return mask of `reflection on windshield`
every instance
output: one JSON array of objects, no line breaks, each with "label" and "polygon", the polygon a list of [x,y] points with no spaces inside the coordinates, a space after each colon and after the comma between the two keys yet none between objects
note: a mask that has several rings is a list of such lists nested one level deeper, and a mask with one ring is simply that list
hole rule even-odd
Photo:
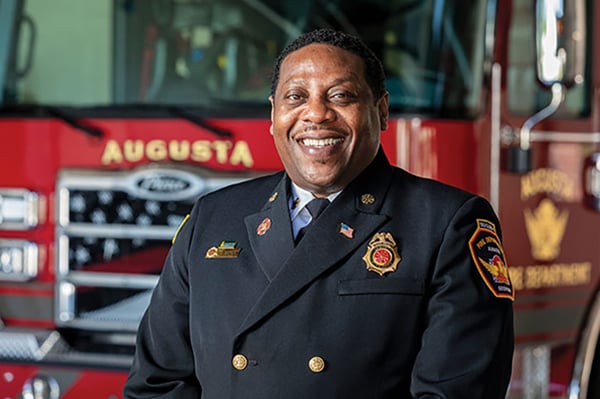
[{"label": "reflection on windshield", "polygon": [[14,95],[2,99],[3,104],[37,104],[84,107],[141,104],[187,106],[221,106],[234,102],[236,107],[255,104],[268,105],[271,65],[283,46],[302,32],[319,27],[331,27],[359,35],[381,58],[385,65],[391,108],[400,111],[419,111],[441,116],[473,114],[478,110],[483,68],[486,1],[400,0],[317,0],[302,2],[291,0],[126,0],[84,2],[76,0],[59,0],[60,6],[46,0],[27,0],[23,12],[30,26],[21,25],[14,51],[4,88],[11,87]]}]

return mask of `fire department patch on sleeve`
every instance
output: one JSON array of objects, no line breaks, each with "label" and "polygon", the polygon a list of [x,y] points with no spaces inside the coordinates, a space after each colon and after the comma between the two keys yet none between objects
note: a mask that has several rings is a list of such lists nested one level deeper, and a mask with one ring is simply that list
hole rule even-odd
[{"label": "fire department patch on sleeve", "polygon": [[496,297],[514,300],[514,291],[510,281],[509,273],[501,243],[496,230],[494,223],[483,219],[477,219],[477,227],[469,241],[469,247],[474,262],[478,270],[486,285]]}]

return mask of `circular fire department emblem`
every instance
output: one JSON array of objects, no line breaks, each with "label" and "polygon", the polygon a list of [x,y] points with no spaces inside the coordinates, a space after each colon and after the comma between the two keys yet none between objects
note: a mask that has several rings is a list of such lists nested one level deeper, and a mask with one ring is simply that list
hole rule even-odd
[{"label": "circular fire department emblem", "polygon": [[367,270],[376,272],[380,275],[397,270],[396,269],[398,264],[401,260],[395,241],[390,233],[376,233],[369,243],[367,251],[363,258],[366,264]]},{"label": "circular fire department emblem", "polygon": [[260,236],[264,235],[270,228],[271,226],[271,219],[267,218],[265,218],[260,224],[257,228],[256,233]]}]

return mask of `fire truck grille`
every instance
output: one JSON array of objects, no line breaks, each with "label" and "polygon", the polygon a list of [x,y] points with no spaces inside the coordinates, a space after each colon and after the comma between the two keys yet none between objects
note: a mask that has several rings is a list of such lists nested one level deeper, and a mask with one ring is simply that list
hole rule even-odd
[{"label": "fire truck grille", "polygon": [[[101,267],[103,265],[117,259],[123,259],[125,267],[121,267],[117,272],[126,273],[136,273],[136,268],[135,255],[139,254],[152,253],[153,249],[158,248],[164,248],[165,252],[168,248],[167,244],[162,241],[152,240],[141,238],[111,238],[91,236],[85,237],[69,237],[69,243],[68,247],[69,255],[69,269],[75,271],[113,272],[108,268]],[[157,268],[152,273],[159,273],[161,269]]]},{"label": "fire truck grille", "polygon": [[144,311],[169,249],[173,235],[200,195],[246,178],[239,175],[232,176],[206,177],[175,167],[156,167],[123,172],[78,170],[61,171],[57,188],[57,290],[56,323],[76,329],[110,331],[134,331]]},{"label": "fire truck grille", "polygon": [[184,215],[189,211],[190,203],[188,202],[166,200],[162,201],[150,199],[137,198],[126,192],[114,190],[72,190],[69,194],[69,221],[76,223],[86,223],[98,225],[113,224],[135,225],[144,227],[165,225],[173,227],[177,227],[182,220]]}]

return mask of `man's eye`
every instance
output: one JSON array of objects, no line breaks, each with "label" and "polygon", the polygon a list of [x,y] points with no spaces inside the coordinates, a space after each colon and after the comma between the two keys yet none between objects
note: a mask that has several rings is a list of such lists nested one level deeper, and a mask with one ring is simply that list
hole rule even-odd
[{"label": "man's eye", "polygon": [[289,101],[296,102],[301,100],[302,98],[303,97],[299,94],[296,94],[292,93],[287,95],[286,98]]},{"label": "man's eye", "polygon": [[347,92],[336,92],[331,95],[331,99],[334,101],[341,102],[350,102],[352,101],[357,97]]}]

